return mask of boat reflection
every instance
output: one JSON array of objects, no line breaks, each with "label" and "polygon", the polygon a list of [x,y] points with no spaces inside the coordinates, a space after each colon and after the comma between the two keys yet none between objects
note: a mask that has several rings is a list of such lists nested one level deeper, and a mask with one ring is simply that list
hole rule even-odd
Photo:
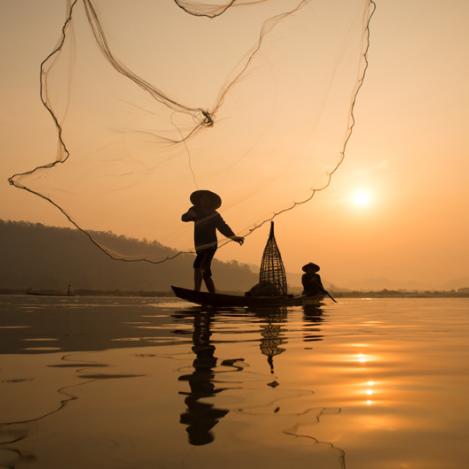
[{"label": "boat reflection", "polygon": [[[212,338],[212,329],[216,321],[223,321],[224,316],[233,314],[248,324],[259,323],[258,336],[260,353],[267,358],[267,363],[271,374],[275,373],[274,358],[286,352],[288,326],[288,309],[284,307],[267,308],[230,311],[220,310],[205,310],[201,308],[190,309],[173,314],[173,318],[182,322],[190,323],[192,327],[192,345],[191,349],[195,356],[192,363],[192,372],[181,375],[178,380],[188,383],[189,390],[178,392],[185,397],[186,410],[180,415],[180,423],[185,425],[189,443],[197,446],[211,444],[215,439],[214,428],[230,411],[225,408],[217,407],[215,403],[203,402],[208,398],[213,398],[218,394],[231,388],[218,386],[217,375],[227,371],[218,369],[219,365],[232,368],[232,371],[242,371],[244,358],[225,359],[220,362],[216,355],[215,342]],[[318,326],[323,320],[321,307],[309,305],[304,307],[303,338],[305,342],[323,340]],[[267,384],[274,388],[279,384],[277,375],[275,380]]]}]

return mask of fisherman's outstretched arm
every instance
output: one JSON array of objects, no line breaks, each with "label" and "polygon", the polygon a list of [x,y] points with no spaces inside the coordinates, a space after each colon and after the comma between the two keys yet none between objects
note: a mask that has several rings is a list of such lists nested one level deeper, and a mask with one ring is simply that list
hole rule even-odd
[{"label": "fisherman's outstretched arm", "polygon": [[226,223],[220,215],[218,218],[217,229],[225,236],[241,244],[244,242],[244,238],[236,235],[230,227]]},{"label": "fisherman's outstretched arm", "polygon": [[230,227],[226,223],[221,216],[218,216],[217,228],[222,234],[228,238],[233,238],[231,237],[237,236],[235,234]]},{"label": "fisherman's outstretched arm", "polygon": [[181,216],[181,220],[184,222],[194,221],[196,219],[196,215],[197,215],[195,210],[194,207],[191,207],[188,211]]}]

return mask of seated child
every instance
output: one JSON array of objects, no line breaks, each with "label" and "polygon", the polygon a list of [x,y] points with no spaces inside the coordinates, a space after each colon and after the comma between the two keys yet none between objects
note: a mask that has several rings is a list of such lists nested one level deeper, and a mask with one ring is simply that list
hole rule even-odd
[{"label": "seated child", "polygon": [[310,296],[314,296],[326,292],[321,280],[320,275],[316,273],[320,270],[319,266],[311,262],[302,267],[302,269],[305,273],[302,275],[303,295]]}]

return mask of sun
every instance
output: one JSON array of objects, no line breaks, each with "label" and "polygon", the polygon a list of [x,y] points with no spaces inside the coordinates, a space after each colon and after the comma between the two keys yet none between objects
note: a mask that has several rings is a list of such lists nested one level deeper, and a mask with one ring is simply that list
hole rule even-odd
[{"label": "sun", "polygon": [[350,200],[351,204],[358,208],[366,208],[371,205],[373,200],[373,196],[370,190],[363,188],[356,189],[351,195]]}]

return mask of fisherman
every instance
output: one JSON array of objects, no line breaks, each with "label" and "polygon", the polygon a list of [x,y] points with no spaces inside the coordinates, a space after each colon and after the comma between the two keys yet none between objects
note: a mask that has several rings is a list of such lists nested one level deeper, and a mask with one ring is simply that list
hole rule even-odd
[{"label": "fisherman", "polygon": [[303,295],[308,296],[315,296],[321,294],[327,293],[322,283],[320,275],[317,272],[321,269],[317,264],[310,262],[302,267],[302,269],[305,273],[302,275]]},{"label": "fisherman", "polygon": [[219,195],[208,190],[197,190],[191,194],[190,199],[193,205],[181,218],[183,222],[194,221],[194,239],[195,249],[197,254],[193,265],[194,269],[194,291],[200,291],[203,278],[207,289],[211,293],[215,293],[215,286],[212,278],[211,263],[218,246],[217,241],[216,230],[220,231],[223,235],[235,241],[241,245],[244,243],[244,237],[237,236],[225,222],[217,210],[221,206],[222,202]]}]

